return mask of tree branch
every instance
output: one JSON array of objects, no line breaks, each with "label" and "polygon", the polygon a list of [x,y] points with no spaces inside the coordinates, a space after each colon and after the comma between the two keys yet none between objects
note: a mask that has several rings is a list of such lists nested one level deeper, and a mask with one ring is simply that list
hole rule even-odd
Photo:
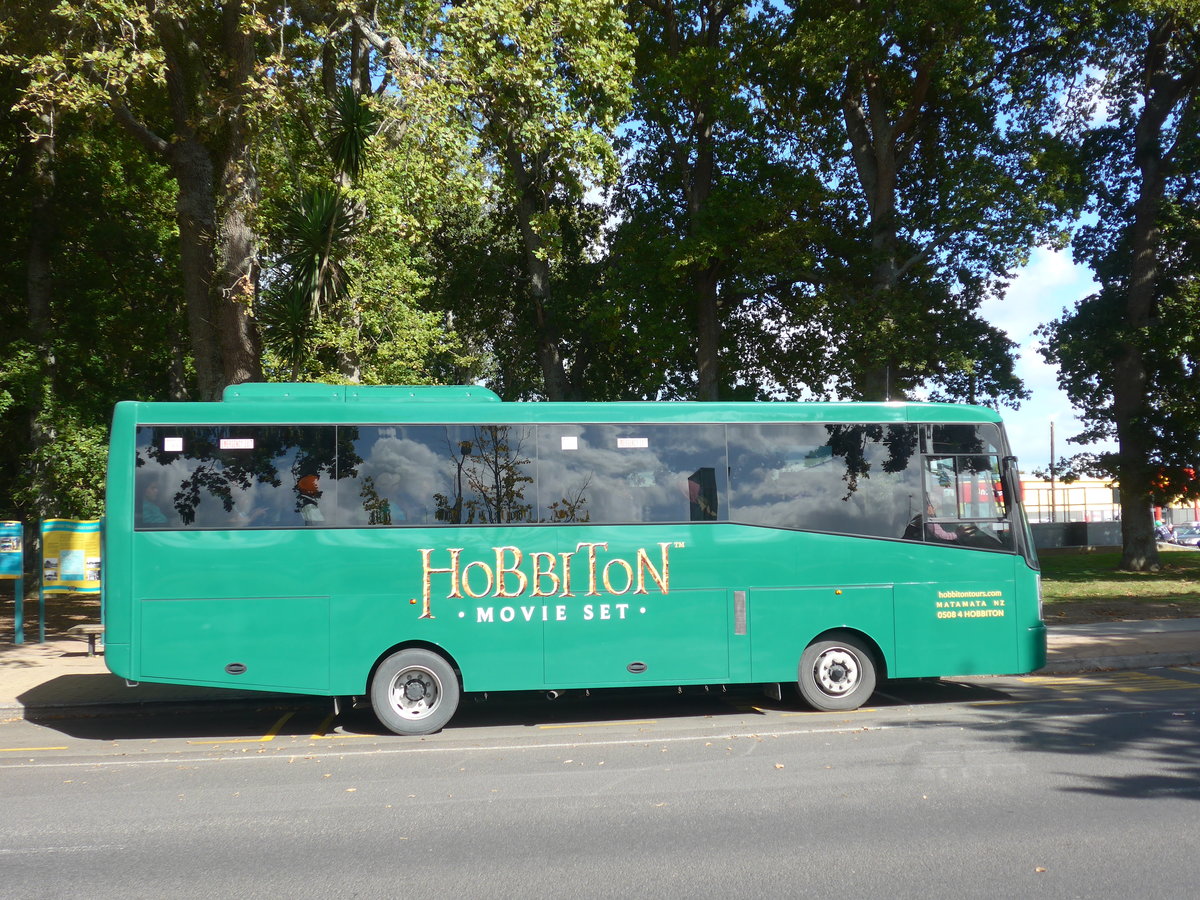
[{"label": "tree branch", "polygon": [[164,159],[169,156],[170,144],[158,135],[133,115],[131,111],[121,102],[115,94],[110,94],[111,99],[110,106],[117,120],[133,138],[139,142],[147,151]]}]

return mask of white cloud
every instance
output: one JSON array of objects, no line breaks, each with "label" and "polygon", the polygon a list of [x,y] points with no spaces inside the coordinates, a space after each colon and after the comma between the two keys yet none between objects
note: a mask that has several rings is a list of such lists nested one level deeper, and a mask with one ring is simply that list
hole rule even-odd
[{"label": "white cloud", "polygon": [[1054,420],[1055,456],[1071,455],[1084,449],[1097,450],[1101,447],[1083,448],[1066,440],[1083,429],[1064,393],[1057,387],[1057,371],[1045,362],[1037,351],[1038,340],[1033,333],[1037,327],[1058,317],[1097,288],[1087,269],[1073,263],[1068,252],[1040,248],[1034,252],[1028,266],[1019,272],[1002,301],[990,300],[984,303],[981,312],[988,321],[1005,331],[1019,346],[1016,372],[1032,395],[1017,411],[1006,410],[1004,416],[1010,441],[1024,471],[1046,466],[1050,458],[1050,423]]}]

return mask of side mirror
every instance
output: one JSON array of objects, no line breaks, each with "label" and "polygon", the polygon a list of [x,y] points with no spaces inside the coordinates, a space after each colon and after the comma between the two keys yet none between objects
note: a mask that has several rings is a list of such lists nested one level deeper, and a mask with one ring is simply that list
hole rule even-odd
[{"label": "side mirror", "polygon": [[1018,462],[1016,456],[1005,456],[1001,462],[1001,479],[1004,492],[1006,507],[1011,508],[1012,505],[1021,501],[1020,490],[1020,478]]}]

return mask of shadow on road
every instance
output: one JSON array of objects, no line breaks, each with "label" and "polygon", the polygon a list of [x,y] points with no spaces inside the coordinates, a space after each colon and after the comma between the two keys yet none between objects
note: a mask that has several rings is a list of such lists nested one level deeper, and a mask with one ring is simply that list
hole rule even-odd
[{"label": "shadow on road", "polygon": [[[28,692],[20,698],[27,706],[26,720],[78,739],[111,741],[225,737],[238,740],[259,739],[270,731],[278,736],[305,736],[321,731],[393,737],[376,719],[364,699],[354,707],[343,700],[339,717],[332,720],[333,698],[280,694],[250,694],[246,692],[147,684],[128,690],[115,675],[65,675]],[[508,727],[545,728],[696,718],[727,722],[741,729],[746,721],[778,714],[812,713],[814,722],[858,714],[813,713],[786,687],[783,700],[774,700],[752,685],[724,689],[683,688],[603,689],[567,691],[551,701],[544,692],[517,692],[466,696],[445,733],[460,736],[473,730]],[[885,709],[919,704],[924,707],[1004,699],[1008,695],[990,687],[955,682],[915,681],[889,683],[871,699],[870,709]],[[57,696],[88,696],[102,698],[123,690],[142,691],[143,702],[103,704],[102,700],[87,708],[64,709],[46,705]],[[156,701],[155,692],[171,692],[171,702]],[[67,683],[69,679],[89,679],[91,684]]]}]

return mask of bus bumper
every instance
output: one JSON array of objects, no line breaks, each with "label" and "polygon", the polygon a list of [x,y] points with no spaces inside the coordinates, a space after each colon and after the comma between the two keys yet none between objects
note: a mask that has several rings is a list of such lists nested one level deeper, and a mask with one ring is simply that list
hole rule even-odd
[{"label": "bus bumper", "polygon": [[1035,671],[1045,666],[1047,655],[1047,630],[1045,624],[1040,622],[1036,625],[1028,628],[1023,647],[1021,649],[1021,672],[1026,673]]}]

